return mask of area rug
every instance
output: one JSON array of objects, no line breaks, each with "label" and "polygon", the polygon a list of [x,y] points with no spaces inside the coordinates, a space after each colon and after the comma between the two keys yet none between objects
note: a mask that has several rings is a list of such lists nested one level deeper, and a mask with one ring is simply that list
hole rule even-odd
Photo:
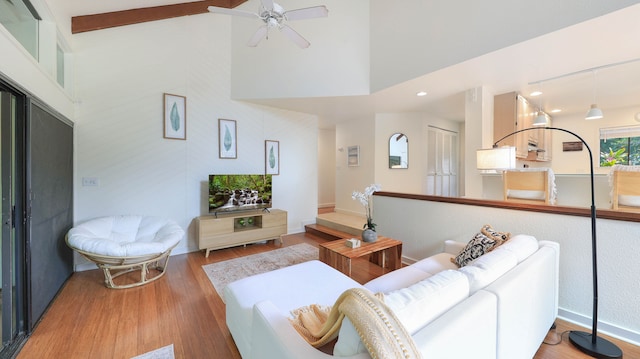
[{"label": "area rug", "polygon": [[130,359],[174,359],[174,351],[173,344],[154,350],[132,358]]},{"label": "area rug", "polygon": [[224,297],[223,292],[226,285],[234,281],[253,275],[266,272],[311,260],[318,259],[318,249],[310,244],[302,243],[291,246],[281,248],[267,252],[247,256],[210,264],[206,265],[202,267],[217,292],[224,302]]}]

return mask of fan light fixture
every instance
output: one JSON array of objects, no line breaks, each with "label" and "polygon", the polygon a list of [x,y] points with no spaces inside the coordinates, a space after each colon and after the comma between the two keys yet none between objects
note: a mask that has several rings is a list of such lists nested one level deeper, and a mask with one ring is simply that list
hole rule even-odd
[{"label": "fan light fixture", "polygon": [[264,24],[258,28],[246,45],[255,48],[262,39],[268,38],[269,30],[277,29],[302,49],[310,46],[309,40],[307,40],[285,23],[288,21],[292,21],[317,18],[328,16],[328,9],[323,5],[285,11],[283,7],[271,0],[261,0],[260,10],[256,13],[233,9],[211,6],[207,8],[209,12],[260,19]]}]

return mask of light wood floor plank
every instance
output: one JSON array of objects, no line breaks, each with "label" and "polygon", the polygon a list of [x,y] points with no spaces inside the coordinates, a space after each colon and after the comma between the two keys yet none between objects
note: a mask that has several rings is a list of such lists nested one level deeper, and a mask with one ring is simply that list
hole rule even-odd
[{"label": "light wood floor plank", "polygon": [[[173,343],[175,358],[219,358],[240,359],[239,353],[225,323],[225,306],[202,269],[202,265],[258,253],[279,248],[280,244],[268,243],[215,251],[206,259],[203,252],[172,256],[169,262],[168,271],[163,278],[140,287],[117,290],[104,287],[102,273],[97,270],[74,273],[53,303],[19,354],[17,359],[44,358],[100,358],[127,359]],[[571,345],[565,334],[561,343],[554,346],[543,344],[534,359],[572,359],[589,358]],[[363,283],[384,273],[381,268],[366,261],[356,261],[353,266],[353,276],[356,281]],[[300,234],[286,237],[285,246],[304,242],[316,245],[325,240],[309,235]],[[558,319],[558,328],[549,334],[546,341],[557,342],[559,333],[572,329],[582,329]],[[623,349],[625,358],[640,358],[640,348],[617,340],[612,340]]]}]

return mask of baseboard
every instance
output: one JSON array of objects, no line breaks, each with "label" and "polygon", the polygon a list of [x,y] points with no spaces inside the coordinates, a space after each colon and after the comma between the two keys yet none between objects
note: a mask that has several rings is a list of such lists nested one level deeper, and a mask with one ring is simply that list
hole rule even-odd
[{"label": "baseboard", "polygon": [[326,203],[324,204],[320,204],[319,203],[318,208],[328,208],[335,207],[335,203]]},{"label": "baseboard", "polygon": [[[598,332],[627,342],[640,347],[640,333],[636,332],[606,323],[598,321]],[[577,325],[584,327],[586,332],[591,332],[592,324],[592,318],[560,308],[559,307],[558,314],[559,318]]]}]

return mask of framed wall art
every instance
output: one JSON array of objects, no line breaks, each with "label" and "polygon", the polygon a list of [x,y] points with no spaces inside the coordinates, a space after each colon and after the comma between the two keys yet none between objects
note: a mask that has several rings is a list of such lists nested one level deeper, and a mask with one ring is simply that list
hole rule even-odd
[{"label": "framed wall art", "polygon": [[279,175],[280,158],[279,145],[279,141],[265,140],[265,173],[273,175]]},{"label": "framed wall art", "polygon": [[163,100],[164,106],[163,113],[164,117],[163,124],[163,137],[169,139],[186,140],[186,97],[182,96],[164,93]]},{"label": "framed wall art", "polygon": [[348,166],[350,167],[355,166],[359,166],[359,146],[355,145],[357,146],[349,146],[348,149]]},{"label": "framed wall art", "polygon": [[219,137],[219,158],[224,159],[233,159],[237,158],[237,133],[236,122],[235,120],[219,119],[218,123]]}]

